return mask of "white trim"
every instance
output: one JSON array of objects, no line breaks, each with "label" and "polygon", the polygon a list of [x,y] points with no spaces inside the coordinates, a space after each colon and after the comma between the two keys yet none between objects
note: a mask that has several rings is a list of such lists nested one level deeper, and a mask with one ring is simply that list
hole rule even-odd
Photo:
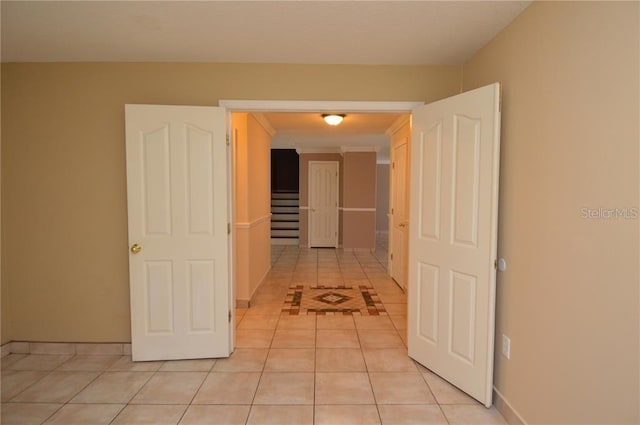
[{"label": "white trim", "polygon": [[342,151],[338,148],[301,148],[297,147],[295,151],[299,154],[330,153],[342,154]]},{"label": "white trim", "polygon": [[378,159],[376,162],[377,165],[390,165],[391,162],[390,159]]},{"label": "white trim", "polygon": [[402,102],[398,101],[311,101],[289,100],[248,100],[220,99],[218,105],[234,111],[253,112],[269,111],[274,112],[289,112],[293,111],[304,112],[359,112],[363,113],[384,112],[409,113],[417,107],[424,105],[424,102],[406,101]]},{"label": "white trim", "polygon": [[340,146],[340,151],[344,153],[349,152],[378,152],[380,148],[369,146],[371,147],[361,146]]},{"label": "white trim", "polygon": [[29,341],[13,341],[2,345],[2,357],[11,354],[50,354],[95,355],[130,355],[130,343],[80,343],[76,342],[64,343]]},{"label": "white trim", "polygon": [[[402,116],[397,119],[396,120],[385,132],[385,135],[390,138],[405,125],[409,123],[410,123],[410,116],[408,115],[406,116]],[[424,103],[421,105],[417,105],[420,106],[424,105]]]},{"label": "white trim", "polygon": [[339,210],[347,212],[375,212],[378,210],[375,208],[352,208],[346,207],[348,208],[343,207],[339,207]]},{"label": "white trim", "polygon": [[[528,424],[517,411],[513,407],[499,390],[493,385],[493,391],[496,397],[493,404],[496,408],[503,416],[507,421],[514,417],[519,420],[521,424],[526,425]],[[513,422],[508,422],[510,425]]]},{"label": "white trim", "polygon": [[260,224],[271,219],[271,213],[250,222],[236,222],[234,225],[236,229],[247,229],[255,227]]},{"label": "white trim", "polygon": [[267,118],[263,113],[259,112],[255,112],[250,114],[262,127],[272,138],[276,135],[277,131],[273,128],[271,124]]},{"label": "white trim", "polygon": [[258,293],[260,288],[264,285],[271,270],[271,265],[269,265],[269,266],[256,286],[253,291],[249,298],[249,308],[255,301],[255,299]]}]

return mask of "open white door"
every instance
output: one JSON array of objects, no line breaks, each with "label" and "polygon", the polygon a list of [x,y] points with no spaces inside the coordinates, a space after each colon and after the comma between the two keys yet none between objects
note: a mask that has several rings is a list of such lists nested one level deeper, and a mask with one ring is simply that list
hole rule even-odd
[{"label": "open white door", "polygon": [[310,247],[338,247],[338,183],[339,163],[336,161],[309,161],[309,243]]},{"label": "open white door", "polygon": [[495,262],[496,258],[500,122],[499,103],[499,84],[493,84],[418,108],[413,112],[411,145],[410,244],[408,310],[408,350],[411,357],[489,407],[492,401],[495,301]]},{"label": "open white door", "polygon": [[226,116],[224,108],[208,107],[143,105],[126,105],[126,153],[128,202],[130,291],[133,361],[226,357],[230,354],[228,240]]}]

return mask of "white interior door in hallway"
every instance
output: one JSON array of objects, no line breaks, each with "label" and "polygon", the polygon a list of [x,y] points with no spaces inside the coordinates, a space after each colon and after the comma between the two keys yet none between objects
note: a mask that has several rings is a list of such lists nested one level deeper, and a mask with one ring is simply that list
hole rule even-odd
[{"label": "white interior door in hallway", "polygon": [[408,164],[409,152],[410,126],[408,122],[391,137],[391,190],[390,197],[391,201],[390,240],[390,252],[389,257],[391,277],[396,281],[401,288],[407,290],[408,258],[409,204]]},{"label": "white interior door in hallway", "polygon": [[309,161],[309,247],[338,247],[338,195],[339,163],[336,161]]},{"label": "white interior door in hallway", "polygon": [[144,105],[126,105],[126,151],[128,204],[130,287],[133,360],[156,360],[225,357],[231,353],[228,241],[226,114],[224,108],[206,107]]},{"label": "white interior door in hallway", "polygon": [[494,338],[496,258],[500,119],[499,104],[500,89],[497,83],[417,108],[413,113],[411,142],[410,245],[408,306],[408,348],[410,356],[489,407],[492,401]]}]

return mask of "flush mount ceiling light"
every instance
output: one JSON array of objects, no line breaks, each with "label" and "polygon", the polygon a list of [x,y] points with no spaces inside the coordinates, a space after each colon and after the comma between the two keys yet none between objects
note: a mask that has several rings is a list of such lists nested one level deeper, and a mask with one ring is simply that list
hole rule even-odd
[{"label": "flush mount ceiling light", "polygon": [[330,125],[332,126],[336,126],[338,125],[342,122],[346,115],[342,114],[323,114],[322,116],[325,122]]}]

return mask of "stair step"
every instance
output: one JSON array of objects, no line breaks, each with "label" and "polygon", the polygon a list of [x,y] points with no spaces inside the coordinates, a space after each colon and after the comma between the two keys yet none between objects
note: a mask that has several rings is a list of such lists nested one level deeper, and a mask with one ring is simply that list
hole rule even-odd
[{"label": "stair step", "polygon": [[297,192],[288,192],[290,193],[284,192],[273,192],[271,195],[271,199],[299,199],[299,193]]},{"label": "stair step", "polygon": [[272,220],[271,226],[272,232],[273,230],[288,229],[293,229],[298,230],[299,228],[299,222],[297,221],[293,221],[273,222]]},{"label": "stair step", "polygon": [[299,207],[297,206],[272,206],[271,210],[272,214],[288,213],[295,214],[299,214]]},{"label": "stair step", "polygon": [[278,237],[273,237],[275,238],[271,238],[271,244],[274,245],[299,245],[299,240],[298,238]]},{"label": "stair step", "polygon": [[299,235],[299,230],[295,229],[296,230],[290,229],[280,229],[276,230],[272,230],[271,233],[271,238],[288,237],[297,238]]},{"label": "stair step", "polygon": [[271,220],[272,222],[287,221],[299,221],[299,214],[297,213],[272,213]]},{"label": "stair step", "polygon": [[272,199],[271,202],[271,206],[298,206],[299,204],[299,200],[297,199]]}]

